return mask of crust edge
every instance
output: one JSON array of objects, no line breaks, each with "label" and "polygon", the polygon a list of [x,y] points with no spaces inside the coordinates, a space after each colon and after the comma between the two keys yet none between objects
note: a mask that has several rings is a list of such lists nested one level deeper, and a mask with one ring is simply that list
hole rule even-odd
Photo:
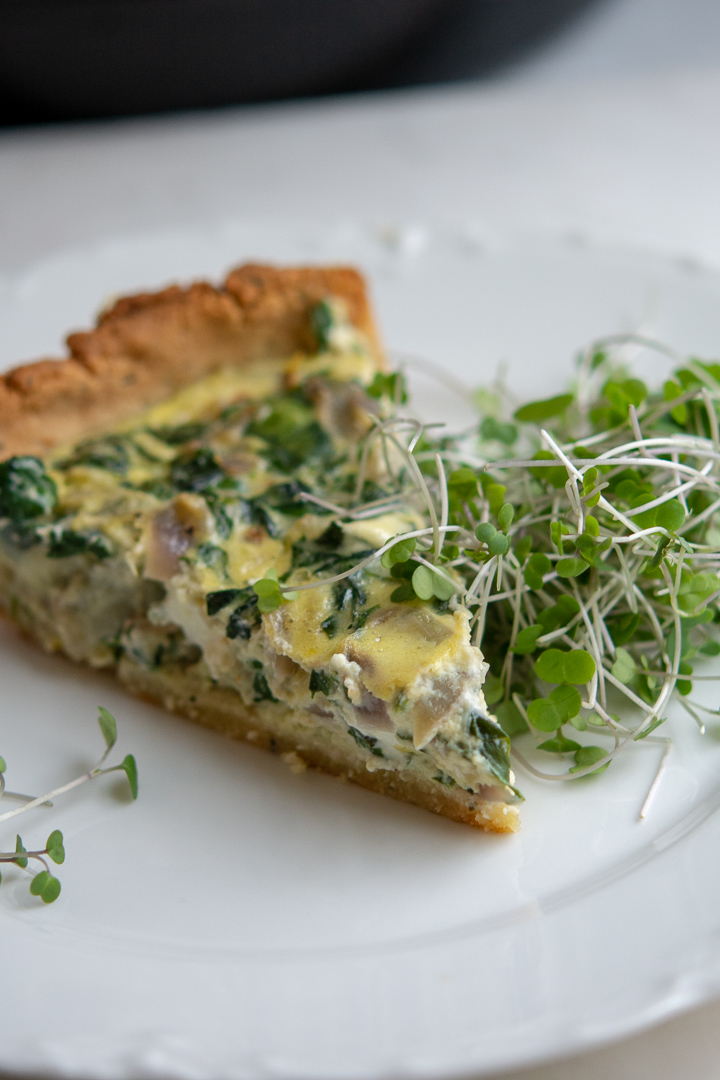
[{"label": "crust edge", "polygon": [[0,377],[0,455],[33,454],[41,456],[64,444],[91,436],[132,417],[202,377],[224,367],[239,366],[265,358],[285,356],[315,348],[308,315],[313,305],[330,295],[343,299],[351,322],[363,332],[380,364],[383,356],[362,276],[349,266],[281,268],[248,263],[231,271],[220,288],[201,281],[184,288],[174,285],[159,292],[123,297],[99,317],[95,329],[71,334],[67,340],[69,354],[63,359],[44,359],[14,368]]}]

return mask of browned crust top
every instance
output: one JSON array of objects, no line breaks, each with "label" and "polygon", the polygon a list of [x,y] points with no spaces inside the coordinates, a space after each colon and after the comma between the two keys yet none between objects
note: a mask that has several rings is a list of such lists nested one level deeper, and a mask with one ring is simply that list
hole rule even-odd
[{"label": "browned crust top", "polygon": [[44,455],[59,445],[88,437],[132,417],[206,375],[225,367],[242,365],[263,358],[288,356],[297,351],[314,351],[315,345],[308,316],[313,305],[330,295],[344,300],[351,322],[366,335],[379,357],[380,348],[362,276],[350,267],[309,267],[285,268],[248,264],[231,271],[220,288],[201,281],[185,288],[174,285],[159,292],[124,297],[101,315],[94,330],[70,334],[67,340],[69,355],[66,359],[44,359],[15,368],[0,378],[0,457],[16,454]]}]

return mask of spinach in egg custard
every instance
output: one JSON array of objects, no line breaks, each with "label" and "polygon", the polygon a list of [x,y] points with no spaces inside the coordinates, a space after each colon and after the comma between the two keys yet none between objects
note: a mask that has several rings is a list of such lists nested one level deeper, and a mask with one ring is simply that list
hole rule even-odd
[{"label": "spinach in egg custard", "polygon": [[130,691],[228,735],[281,754],[295,771],[310,766],[480,828],[503,832],[517,830],[519,797],[509,765],[507,737],[489,711],[482,691],[488,664],[470,636],[470,621],[447,550],[452,537],[431,492],[432,469],[419,466],[411,451],[423,434],[417,423],[397,412],[405,393],[401,375],[387,372],[360,275],[347,268],[280,269],[247,265],[232,272],[220,289],[204,284],[122,299],[101,317],[95,330],[69,337],[69,358],[19,367],[0,380],[0,602],[14,620],[46,648],[98,668],[110,668]]}]

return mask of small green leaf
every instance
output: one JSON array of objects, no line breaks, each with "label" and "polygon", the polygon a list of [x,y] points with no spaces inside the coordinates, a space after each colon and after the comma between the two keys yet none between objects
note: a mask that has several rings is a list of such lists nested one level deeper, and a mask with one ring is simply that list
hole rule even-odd
[{"label": "small green leaf", "polygon": [[514,552],[519,562],[522,564],[529,554],[532,547],[532,536],[526,535],[516,542],[514,546]]},{"label": "small green leaf", "polygon": [[540,423],[564,412],[573,400],[573,394],[565,394],[529,403],[519,408],[514,414],[515,419],[524,422]]},{"label": "small green leaf", "polygon": [[2,774],[7,770],[7,766],[4,758],[0,757],[0,774]]},{"label": "small green leaf", "polygon": [[586,532],[584,532],[575,540],[576,547],[583,555],[583,557],[588,558],[587,553],[594,551],[596,546],[595,539]]},{"label": "small green leaf", "polygon": [[62,864],[65,859],[65,854],[63,842],[63,833],[59,830],[54,830],[47,839],[46,846],[47,854],[51,860],[57,864]]},{"label": "small green leaf", "polygon": [[614,677],[625,685],[630,683],[637,673],[637,666],[630,653],[622,647],[618,647],[616,651],[616,659],[612,666],[611,671]]},{"label": "small green leaf", "polygon": [[512,651],[519,655],[526,655],[531,653],[536,650],[538,637],[542,635],[544,631],[542,625],[534,624],[523,629],[518,633],[515,644]]},{"label": "small green leaf", "polygon": [[585,717],[580,714],[576,716],[571,718],[570,722],[575,729],[579,731],[583,731],[587,730],[587,721]]},{"label": "small green leaf", "polygon": [[433,584],[431,571],[425,565],[418,565],[413,574],[412,579],[412,585],[415,593],[420,599],[427,600],[431,599],[433,595]]},{"label": "small green leaf", "polygon": [[[676,687],[681,695],[686,696],[692,691],[692,682],[688,680],[677,679]],[[680,674],[687,675],[691,675],[693,671],[692,667],[688,662],[681,661],[679,667]]]},{"label": "small green leaf", "polygon": [[596,484],[599,475],[599,471],[596,467],[592,467],[583,475],[583,494],[586,495],[592,491]]},{"label": "small green leaf", "polygon": [[545,741],[538,745],[537,749],[553,753],[568,753],[578,751],[582,746],[573,740],[567,739],[561,732],[553,738]]},{"label": "small green leaf", "polygon": [[[563,488],[568,478],[567,468],[562,463],[550,466],[534,467],[530,469],[530,474],[540,480],[544,480],[557,489]],[[552,452],[544,450],[540,450],[533,456],[533,460],[538,461],[558,461]]]},{"label": "small green leaf", "polygon": [[489,553],[494,556],[499,556],[504,555],[508,552],[510,545],[509,539],[504,534],[498,533],[487,543]]},{"label": "small green leaf", "polygon": [[405,581],[400,585],[391,593],[390,598],[391,602],[398,603],[414,599],[416,595],[411,581]]},{"label": "small green leaf", "polygon": [[410,538],[405,540],[400,541],[386,551],[381,558],[381,563],[384,568],[389,569],[397,563],[402,563],[407,561],[416,549],[416,542],[415,538]]},{"label": "small green leaf", "polygon": [[538,590],[542,588],[543,584],[543,576],[551,571],[552,565],[550,560],[545,554],[537,552],[531,555],[527,566],[524,571],[524,580],[529,587],[534,590]]},{"label": "small green leaf", "polygon": [[535,670],[537,675],[545,681],[553,683],[563,683],[566,681],[565,676],[565,664],[566,652],[554,648],[550,648],[543,652],[535,663]]},{"label": "small green leaf", "polygon": [[35,896],[40,896],[43,890],[49,882],[51,877],[49,871],[43,870],[34,875],[30,884],[30,893]]},{"label": "small green leaf", "polygon": [[61,890],[61,882],[55,877],[50,875],[48,880],[40,895],[43,903],[48,904],[52,903],[59,897]]},{"label": "small green leaf", "polygon": [[541,625],[545,634],[568,623],[580,610],[580,604],[572,597],[563,593],[556,604],[540,612],[538,616],[538,621]]},{"label": "small green leaf", "polygon": [[56,878],[47,871],[42,871],[33,877],[30,887],[31,894],[35,896],[39,896],[45,904],[49,904],[55,901],[61,892],[61,885],[58,879]]},{"label": "small green leaf", "polygon": [[498,722],[505,733],[508,737],[513,738],[528,731],[528,726],[520,711],[512,700],[500,702],[494,709]]},{"label": "small green leaf", "polygon": [[611,405],[623,418],[629,414],[629,405],[639,406],[648,394],[647,386],[641,380],[633,378],[624,379],[611,378],[604,386],[602,392]]},{"label": "small green leaf", "polygon": [[504,685],[503,680],[489,672],[486,677],[482,687],[484,697],[487,704],[492,705],[501,700],[504,695]]},{"label": "small green leaf", "polygon": [[497,516],[498,522],[502,530],[506,532],[512,523],[514,515],[514,507],[509,503],[504,503],[500,509]]},{"label": "small green leaf", "polygon": [[417,566],[412,576],[412,586],[416,595],[423,600],[429,600],[434,596],[441,601],[449,599],[455,592],[454,586],[443,576],[421,564]]},{"label": "small green leaf", "polygon": [[451,473],[447,480],[449,496],[452,510],[456,511],[462,508],[462,504],[476,498],[478,494],[478,480],[474,471],[468,467],[464,467]]},{"label": "small green leaf", "polygon": [[570,530],[565,524],[558,521],[552,521],[550,527],[551,540],[556,547],[557,547],[559,554],[563,555],[563,536],[568,534]]},{"label": "small green leaf", "polygon": [[489,416],[484,418],[480,426],[480,434],[483,439],[489,441],[494,440],[502,443],[506,445],[511,445],[516,441],[518,434],[518,429],[513,423],[498,421],[495,417]]},{"label": "small green leaf", "polygon": [[678,592],[678,603],[683,610],[691,614],[704,605],[708,598],[720,588],[720,578],[713,573],[700,573],[684,575]]},{"label": "small green leaf", "polygon": [[599,535],[599,524],[597,519],[593,515],[588,515],[585,519],[585,531],[590,537],[597,538]]},{"label": "small green leaf", "polygon": [[124,771],[127,777],[133,799],[136,800],[138,796],[138,772],[136,762],[133,755],[127,755],[124,759],[119,768]]},{"label": "small green leaf", "polygon": [[584,684],[590,681],[595,674],[596,670],[595,660],[586,650],[574,650],[566,654],[565,667],[565,677],[567,682],[574,684]]},{"label": "small green leaf", "polygon": [[579,713],[581,706],[581,696],[575,687],[563,685],[553,689],[547,698],[539,698],[532,701],[528,707],[528,717],[535,728],[541,731],[551,732],[556,730]]},{"label": "small green leaf", "polygon": [[653,721],[647,728],[640,732],[635,736],[634,741],[638,741],[644,739],[660,726],[660,725],[664,723],[666,718],[656,718]]},{"label": "small green leaf", "polygon": [[589,653],[584,650],[577,650],[567,651],[551,648],[542,653],[535,663],[535,671],[539,678],[551,683],[586,684],[594,676],[596,669],[595,661]]},{"label": "small green leaf", "polygon": [[583,558],[566,558],[559,560],[556,564],[556,570],[559,577],[564,578],[576,577],[588,569],[588,564]]},{"label": "small green leaf", "polygon": [[478,540],[487,544],[497,535],[497,530],[494,525],[488,522],[479,524],[476,528],[475,533]]},{"label": "small green leaf", "polygon": [[455,587],[450,580],[438,573],[433,574],[433,592],[436,599],[442,602],[449,600],[455,593]]},{"label": "small green leaf", "polygon": [[676,498],[658,506],[655,512],[655,524],[664,528],[673,533],[678,531],[684,523],[686,516],[685,510],[681,503]]},{"label": "small green leaf", "polygon": [[497,515],[503,506],[506,488],[503,484],[491,483],[485,489],[485,494],[488,500],[491,513]]},{"label": "small green leaf", "polygon": [[640,615],[636,613],[628,613],[620,618],[618,621],[608,626],[613,641],[616,646],[620,646],[632,638],[635,634],[640,622]]},{"label": "small green leaf", "polygon": [[[576,765],[568,771],[572,773],[579,772],[601,760],[607,756],[607,751],[600,747],[596,746],[584,746],[575,752],[575,759]],[[608,766],[610,762],[606,762],[603,766],[587,775],[596,775],[604,771]]]},{"label": "small green leaf", "polygon": [[371,384],[367,388],[368,395],[374,398],[385,396],[389,397],[392,401],[397,401],[401,404],[405,404],[408,400],[404,377],[399,373],[386,374],[377,372]]},{"label": "small green leaf", "polygon": [[283,598],[277,578],[277,572],[272,567],[264,577],[254,583],[253,589],[258,598],[258,609],[265,613],[277,610],[281,605]]},{"label": "small green leaf", "polygon": [[[687,424],[688,414],[687,404],[681,402],[670,411],[671,417],[681,426]],[[669,380],[664,385],[664,397],[667,402],[674,400],[683,393],[682,387],[677,383]]]},{"label": "small green leaf", "polygon": [[[16,837],[16,846],[15,850],[17,854],[27,850],[24,846],[21,838],[18,834]],[[18,858],[14,861],[22,868],[26,868],[28,865],[28,860],[25,858]]]},{"label": "small green leaf", "polygon": [[98,708],[99,714],[98,719],[99,725],[105,741],[107,749],[110,750],[115,744],[117,740],[117,727],[115,719],[111,713],[105,708],[101,706]]}]

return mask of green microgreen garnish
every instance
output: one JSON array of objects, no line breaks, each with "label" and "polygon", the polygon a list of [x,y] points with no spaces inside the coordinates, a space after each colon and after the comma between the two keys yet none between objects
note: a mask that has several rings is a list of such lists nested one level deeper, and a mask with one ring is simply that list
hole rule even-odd
[{"label": "green microgreen garnish", "polygon": [[[0,815],[0,823],[40,806],[52,806],[52,800],[90,780],[115,772],[124,772],[134,801],[138,795],[138,771],[134,756],[129,754],[117,765],[105,767],[105,762],[117,740],[117,726],[114,716],[104,707],[99,707],[98,723],[105,742],[105,751],[95,765],[79,777],[39,797],[29,796],[6,790],[4,774],[7,770],[6,761],[0,757],[0,799],[4,797],[19,800],[23,805]],[[16,836],[14,852],[0,851],[0,863],[7,863],[28,871],[29,861],[42,864],[43,869],[31,875],[30,894],[39,897],[46,905],[54,902],[60,894],[61,882],[52,874],[47,859],[59,866],[66,860],[62,831],[56,829],[51,832],[43,848],[35,850],[27,849],[20,836]]]},{"label": "green microgreen garnish", "polygon": [[278,609],[284,600],[292,600],[296,598],[296,594],[291,589],[283,594],[275,568],[270,568],[264,577],[257,580],[253,585],[253,589],[257,597],[257,606],[260,612],[265,613],[272,612]]},{"label": "green microgreen garnish", "polygon": [[[425,524],[398,536],[327,577],[317,570],[313,580],[287,584],[265,579],[254,586],[266,611],[303,589],[333,584],[341,611],[348,583],[371,571],[395,582],[392,603],[460,604],[470,610],[473,639],[489,660],[488,698],[507,736],[514,738],[513,755],[531,774],[550,780],[574,780],[603,771],[617,754],[638,742],[652,741],[673,696],[697,719],[701,707],[688,700],[694,681],[693,658],[720,654],[715,628],[720,619],[720,365],[686,359],[659,391],[650,389],[623,368],[628,346],[663,349],[632,334],[596,343],[581,356],[576,390],[514,408],[496,393],[480,392],[475,398],[484,412],[473,435],[434,437],[430,429],[396,411],[399,395],[390,375],[377,378],[370,392],[385,399],[391,414],[376,420],[359,453],[352,498],[302,493],[300,499],[321,505],[341,523],[381,515],[398,503],[415,510]],[[385,464],[384,496],[374,503],[363,501],[371,461],[380,455]],[[533,763],[527,752],[532,744],[559,765],[551,772]],[[590,730],[607,738],[607,746],[586,745],[573,736]],[[502,460],[487,453],[509,449],[516,455]],[[322,627],[331,635],[338,624],[333,616]],[[657,785],[653,786],[640,814],[644,817]]]}]

